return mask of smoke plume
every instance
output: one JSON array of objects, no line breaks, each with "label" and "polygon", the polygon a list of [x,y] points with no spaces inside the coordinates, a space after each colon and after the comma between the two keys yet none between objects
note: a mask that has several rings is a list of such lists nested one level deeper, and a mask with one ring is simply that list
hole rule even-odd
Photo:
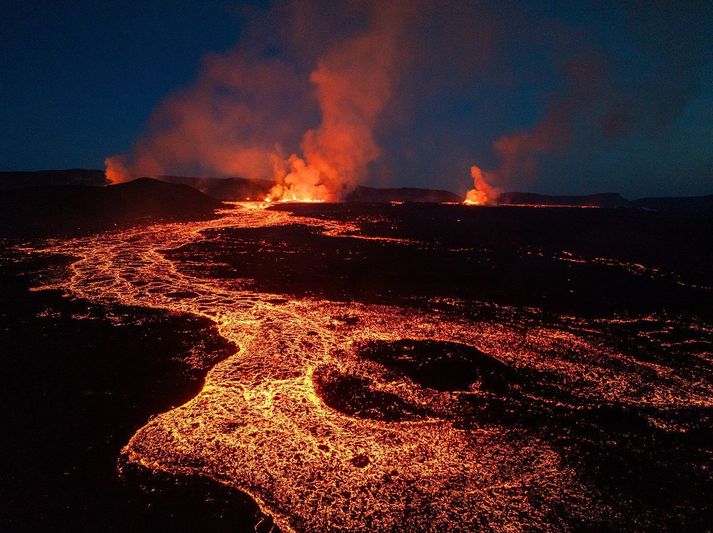
[{"label": "smoke plume", "polygon": [[[633,57],[618,57],[598,43],[589,40],[568,27],[552,32],[554,49],[547,55],[553,57],[565,83],[550,94],[545,109],[530,128],[521,128],[497,138],[492,144],[492,150],[499,164],[489,171],[473,174],[475,187],[467,197],[494,202],[492,185],[505,190],[530,186],[536,180],[541,184],[544,165],[551,180],[566,181],[566,177],[551,176],[552,168],[558,168],[556,162],[573,161],[584,168],[590,158],[604,159],[631,143],[655,143],[657,138],[665,137],[696,93],[706,59],[704,52],[712,29],[710,13],[702,4],[690,3],[682,10],[680,3],[663,0],[657,0],[654,7],[644,2],[612,3],[611,10],[620,9],[627,28],[628,43],[636,53]],[[640,61],[646,61],[645,71],[641,69]]]},{"label": "smoke plume", "polygon": [[212,54],[205,58],[199,76],[193,85],[166,98],[151,116],[147,133],[136,142],[130,154],[109,157],[106,161],[106,174],[109,181],[116,182],[143,176],[161,176],[177,171],[201,175],[237,175],[249,178],[270,178],[273,167],[273,159],[282,149],[283,144],[300,137],[299,129],[307,104],[304,85],[293,68],[278,60],[249,61],[238,50],[225,55]]},{"label": "smoke plume", "polygon": [[344,192],[349,191],[364,174],[367,166],[382,153],[374,138],[373,130],[376,120],[392,93],[397,56],[394,26],[385,20],[379,21],[375,29],[364,35],[359,35],[341,44],[320,60],[317,69],[311,73],[310,80],[316,87],[322,118],[321,125],[305,133],[302,144],[303,157],[293,154],[285,161],[276,160],[275,178],[277,182],[268,195],[270,200],[329,201],[339,200]]},{"label": "smoke plume", "polygon": [[473,179],[473,186],[475,187],[467,192],[464,203],[475,205],[491,205],[496,204],[499,196],[502,191],[498,188],[491,185],[494,179],[491,173],[483,172],[479,167],[475,165],[471,167],[471,175]]},{"label": "smoke plume", "polygon": [[[605,124],[611,112],[610,105],[603,97],[607,93],[605,85],[606,60],[601,55],[587,54],[569,60],[564,66],[567,83],[561,91],[551,96],[547,107],[541,118],[528,130],[521,129],[503,136],[493,142],[493,149],[500,163],[495,170],[483,172],[475,165],[471,170],[475,188],[467,192],[466,203],[489,204],[497,203],[497,199],[502,190],[520,184],[531,182],[538,175],[538,156],[555,152],[565,153],[572,143],[574,130],[583,116],[590,123],[598,113],[599,123]],[[607,107],[602,107],[602,101],[607,103]]]},{"label": "smoke plume", "polygon": [[[144,175],[159,176],[180,170],[200,175],[239,176],[249,178],[273,179],[276,183],[266,200],[337,201],[364,176],[367,165],[382,154],[373,132],[378,117],[392,93],[401,55],[397,42],[398,28],[409,12],[405,5],[395,4],[380,8],[367,6],[365,28],[337,42],[318,58],[316,66],[307,77],[301,78],[297,69],[275,59],[247,59],[239,48],[226,55],[213,54],[207,57],[196,82],[190,87],[168,97],[151,116],[148,133],[136,142],[130,154],[106,158],[106,176],[113,183]],[[320,124],[305,131],[303,126],[314,114],[315,100],[321,116]],[[300,150],[286,157],[297,143],[301,135]],[[308,24],[303,12],[299,22],[302,29]]]},{"label": "smoke plume", "polygon": [[[597,183],[624,183],[628,174],[621,163],[641,168],[641,158],[629,158],[630,147],[667,146],[665,133],[698,94],[702,67],[711,58],[706,52],[713,25],[705,5],[656,0],[654,10],[643,2],[610,2],[608,10],[620,26],[602,32],[602,20],[578,27],[557,10],[508,0],[470,2],[463,0],[300,0],[275,0],[268,9],[249,8],[238,45],[230,52],[205,56],[195,82],[165,98],[151,115],[145,131],[128,152],[106,158],[106,177],[114,182],[147,175],[237,176],[272,180],[275,184],[265,200],[338,200],[360,182],[461,188],[463,170],[477,160],[471,171],[474,188],[467,196],[472,203],[495,203],[500,191],[549,185],[563,192]],[[671,142],[670,163],[685,159]],[[596,15],[602,11],[590,6],[581,8]]]}]

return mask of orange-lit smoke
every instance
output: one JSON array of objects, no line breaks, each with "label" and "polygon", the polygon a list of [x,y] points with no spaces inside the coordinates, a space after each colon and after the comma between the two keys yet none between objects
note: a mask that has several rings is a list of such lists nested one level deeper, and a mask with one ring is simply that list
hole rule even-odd
[{"label": "orange-lit smoke", "polygon": [[281,152],[281,144],[299,139],[305,114],[309,111],[305,81],[299,79],[293,68],[275,58],[252,62],[237,50],[226,54],[211,54],[205,57],[199,75],[194,84],[167,97],[151,115],[147,133],[136,142],[130,154],[113,156],[105,159],[107,180],[115,183],[142,176],[161,176],[178,171],[201,175],[241,176],[248,178],[268,178],[272,176],[274,155]]},{"label": "orange-lit smoke", "polygon": [[[584,53],[572,59],[563,65],[566,75],[567,83],[560,92],[551,96],[544,114],[530,129],[520,129],[499,138],[493,142],[493,149],[499,160],[498,169],[480,174],[480,181],[482,185],[478,186],[478,179],[473,173],[476,191],[486,191],[494,184],[500,189],[521,185],[530,181],[537,177],[538,169],[538,158],[544,155],[565,151],[571,144],[578,120],[586,118],[585,122],[599,123],[599,127],[611,130],[615,124],[615,107],[608,103],[602,107],[602,95],[607,94],[605,82],[606,78],[606,59],[600,55],[591,53]],[[475,190],[467,193],[475,197]],[[483,196],[492,197],[486,192]]]},{"label": "orange-lit smoke", "polygon": [[268,200],[327,201],[338,201],[344,192],[348,192],[365,173],[366,166],[380,155],[381,151],[374,138],[373,131],[377,118],[391,95],[397,54],[393,27],[382,22],[374,31],[351,39],[336,48],[320,60],[317,69],[310,75],[310,81],[316,86],[322,117],[319,127],[306,131],[302,143],[303,157],[294,154],[285,160],[276,159],[275,174],[276,184],[269,193]]},{"label": "orange-lit smoke", "polygon": [[514,183],[531,180],[537,176],[537,156],[553,151],[568,144],[570,131],[569,111],[560,106],[547,114],[530,130],[520,130],[501,137],[492,143],[501,165],[494,171],[481,171],[476,165],[471,168],[475,188],[467,193],[465,203],[484,205],[496,203],[499,195],[504,187],[511,187]]},{"label": "orange-lit smoke", "polygon": [[464,203],[472,205],[490,205],[497,204],[498,197],[501,191],[497,188],[491,185],[493,173],[487,172],[483,172],[479,167],[475,165],[471,167],[471,175],[473,179],[474,188],[468,191],[465,198]]},{"label": "orange-lit smoke", "polygon": [[[113,183],[141,176],[159,176],[177,172],[269,179],[276,181],[266,200],[337,201],[365,175],[367,166],[381,154],[373,133],[379,115],[390,98],[399,64],[398,29],[408,10],[398,3],[369,10],[366,29],[330,46],[319,58],[308,79],[296,75],[296,70],[277,60],[248,61],[238,50],[222,55],[214,54],[206,58],[199,76],[194,85],[167,98],[151,116],[148,133],[136,142],[130,154],[106,158],[106,177]],[[305,130],[315,112],[315,95],[322,120],[317,127]],[[299,144],[302,152],[285,157]]]}]

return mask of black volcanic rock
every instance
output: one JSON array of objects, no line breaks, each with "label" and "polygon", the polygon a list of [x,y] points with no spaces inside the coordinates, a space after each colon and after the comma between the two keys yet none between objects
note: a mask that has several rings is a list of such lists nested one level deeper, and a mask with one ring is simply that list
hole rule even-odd
[{"label": "black volcanic rock", "polygon": [[319,365],[314,371],[312,378],[316,393],[327,406],[349,416],[392,422],[417,419],[429,414],[422,408],[413,405],[394,394],[378,390],[370,380],[362,377],[342,373],[332,365]]},{"label": "black volcanic rock", "polygon": [[161,176],[157,179],[170,183],[188,185],[215,199],[226,201],[235,201],[256,200],[263,199],[274,184],[273,182],[266,180],[239,178],[235,177],[227,178],[203,177],[204,178],[172,176]]},{"label": "black volcanic rock", "polygon": [[507,192],[501,194],[498,198],[498,205],[543,206],[591,207],[609,208],[630,207],[632,203],[627,200],[616,193],[603,193],[588,195],[579,195],[557,196],[518,192]]},{"label": "black volcanic rock", "polygon": [[141,178],[130,182],[106,187],[74,185],[27,188],[0,192],[0,234],[37,236],[52,235],[76,235],[156,221],[196,220],[210,218],[221,203],[186,185],[171,184],[148,178]]},{"label": "black volcanic rock", "polygon": [[24,171],[12,171],[0,172],[0,190],[16,189],[29,187],[50,186],[73,185],[102,186],[107,184],[106,178],[103,170],[89,169],[68,169],[64,170]]},{"label": "black volcanic rock", "polygon": [[[414,245],[391,248],[378,241],[327,237],[298,225],[281,228],[278,237],[272,228],[234,228],[221,231],[218,247],[210,230],[205,241],[169,253],[170,257],[184,254],[188,265],[195,263],[192,253],[201,258],[212,256],[216,267],[198,274],[254,279],[262,291],[278,293],[289,290],[291,294],[353,301],[402,303],[405,298],[451,297],[535,306],[558,312],[599,313],[602,309],[659,310],[664,306],[707,312],[712,307],[709,291],[696,292],[688,283],[703,287],[713,286],[713,258],[709,225],[694,217],[632,209],[543,209],[523,207],[476,208],[464,205],[406,203],[402,205],[356,204],[284,204],[269,207],[301,216],[358,225],[363,236],[410,240]],[[616,267],[600,264],[596,258],[610,258]],[[642,274],[637,265],[652,267],[651,276]],[[583,263],[571,262],[567,258],[582,258]],[[676,273],[674,280],[664,272]],[[261,254],[251,252],[259,246]]]},{"label": "black volcanic rock", "polygon": [[458,343],[429,340],[401,339],[396,341],[388,341],[378,340],[366,342],[358,347],[358,352],[361,357],[380,363],[390,370],[407,376],[415,382],[425,387],[446,391],[468,390],[474,384],[484,391],[501,394],[508,390],[509,384],[514,378],[514,372],[500,361],[470,346]]},{"label": "black volcanic rock", "polygon": [[659,197],[628,200],[615,193],[606,193],[587,195],[554,196],[533,193],[511,192],[501,193],[498,199],[498,205],[539,206],[592,207],[607,208],[620,208],[624,207],[654,211],[693,215],[708,215],[713,214],[713,195],[688,197]]},{"label": "black volcanic rock", "polygon": [[372,203],[403,202],[430,202],[434,203],[451,202],[461,203],[463,199],[450,191],[414,188],[376,188],[359,186],[346,196],[345,201],[349,202]]}]

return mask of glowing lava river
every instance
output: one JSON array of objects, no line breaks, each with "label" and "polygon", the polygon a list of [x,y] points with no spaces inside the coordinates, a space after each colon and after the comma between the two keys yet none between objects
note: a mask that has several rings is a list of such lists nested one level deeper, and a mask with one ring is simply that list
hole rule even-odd
[{"label": "glowing lava river", "polygon": [[[685,468],[704,495],[710,487],[705,472],[711,462],[710,450],[678,438],[703,428],[713,406],[711,355],[707,349],[684,354],[690,364],[673,365],[610,341],[611,329],[622,323],[644,338],[680,319],[641,313],[591,320],[561,315],[555,321],[539,320],[534,306],[498,305],[449,297],[431,298],[428,306],[348,300],[265,290],[245,276],[212,276],[206,266],[215,256],[190,250],[205,241],[220,239],[233,229],[256,231],[301,227],[327,242],[359,241],[405,253],[421,244],[407,237],[366,235],[357,224],[295,214],[248,203],[230,205],[216,220],[161,224],[54,242],[37,251],[75,256],[67,275],[36,289],[60,288],[66,295],[98,303],[138,306],[208,317],[237,350],[210,370],[200,393],[182,406],[154,417],[129,440],[122,453],[122,463],[165,473],[206,477],[249,494],[283,530],[526,530],[629,523],[628,512],[641,527],[656,521],[655,499],[626,504],[609,486],[601,469],[618,470],[617,456],[635,474],[645,462],[653,472],[684,468],[673,459],[680,452],[692,457]],[[710,342],[711,326],[699,321],[689,325],[700,345]],[[267,236],[253,253],[267,253],[273,245]],[[210,267],[230,269],[219,261]]]}]

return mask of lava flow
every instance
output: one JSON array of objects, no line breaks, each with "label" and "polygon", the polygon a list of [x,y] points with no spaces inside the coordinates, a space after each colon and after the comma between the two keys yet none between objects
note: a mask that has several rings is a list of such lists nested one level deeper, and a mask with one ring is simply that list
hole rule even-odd
[{"label": "lava flow", "polygon": [[[233,205],[216,219],[204,222],[160,224],[58,242],[42,251],[76,256],[68,277],[53,284],[72,296],[96,302],[141,306],[203,316],[215,322],[220,334],[239,348],[210,371],[199,394],[184,405],[153,418],[132,437],[122,452],[124,462],[157,471],[205,476],[248,493],[286,530],[498,529],[507,530],[562,528],[607,514],[600,495],[545,436],[514,421],[528,412],[540,426],[536,413],[573,406],[578,409],[603,403],[630,406],[712,405],[713,386],[687,380],[666,367],[642,361],[589,340],[574,330],[542,326],[518,327],[516,309],[497,308],[498,319],[472,320],[455,313],[456,302],[428,312],[406,307],[329,301],[256,292],[247,280],[198,277],[163,252],[206,239],[205,230],[301,225],[338,238],[360,238],[357,226],[303,217],[246,203]],[[549,375],[566,390],[568,399],[555,402],[547,398],[547,387],[529,386],[523,375]],[[388,246],[415,246],[411,241],[391,239]],[[424,353],[433,359],[430,367],[417,357]]]}]

